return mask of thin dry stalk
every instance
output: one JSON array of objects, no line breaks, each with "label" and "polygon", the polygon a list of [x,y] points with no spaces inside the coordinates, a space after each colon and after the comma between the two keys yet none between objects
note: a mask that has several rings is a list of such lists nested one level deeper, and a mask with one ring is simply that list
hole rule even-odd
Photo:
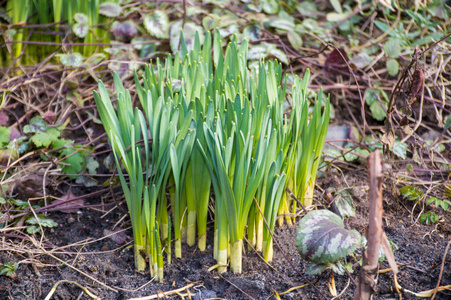
[{"label": "thin dry stalk", "polygon": [[377,274],[378,268],[379,249],[382,242],[382,237],[383,233],[382,226],[382,216],[383,212],[382,203],[382,178],[383,180],[381,159],[379,151],[375,151],[369,155],[368,162],[369,184],[370,185],[369,196],[370,207],[369,210],[369,224],[367,232],[368,246],[363,253],[363,263],[359,277],[359,284],[354,295],[354,300],[365,300],[370,298],[374,291],[376,284],[375,278]]}]

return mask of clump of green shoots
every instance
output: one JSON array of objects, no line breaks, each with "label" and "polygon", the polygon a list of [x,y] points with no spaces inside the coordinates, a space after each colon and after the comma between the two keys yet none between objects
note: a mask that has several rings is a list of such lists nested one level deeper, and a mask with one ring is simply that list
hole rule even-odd
[{"label": "clump of green shoots", "polygon": [[[117,75],[114,75],[117,101],[115,109],[103,83],[99,82],[99,93],[94,94],[100,116],[111,143],[132,222],[135,241],[135,262],[138,270],[146,268],[141,253],[145,252],[149,260],[151,274],[163,280],[163,251],[170,261],[171,237],[175,243],[175,257],[182,257],[182,241],[192,246],[198,241],[198,247],[202,252],[206,247],[207,222],[211,185],[214,191],[214,254],[220,272],[226,271],[229,259],[232,271],[238,273],[242,272],[242,250],[245,233],[251,241],[269,262],[272,258],[272,231],[275,225],[279,208],[287,205],[284,199],[287,183],[303,199],[313,186],[328,123],[329,103],[327,99],[324,112],[321,111],[321,98],[315,100],[313,116],[308,115],[307,88],[309,73],[301,80],[296,77],[292,91],[287,91],[287,84],[282,85],[282,65],[277,62],[260,62],[258,68],[250,71],[247,66],[248,42],[244,41],[239,45],[236,37],[232,38],[223,54],[221,35],[216,31],[213,38],[208,33],[202,47],[198,34],[190,51],[182,36],[181,51],[173,57],[169,55],[163,64],[158,59],[155,66],[146,66],[141,78],[135,73],[136,90],[142,109],[133,109],[129,92],[124,89]],[[284,105],[287,92],[294,101],[291,116],[284,115]],[[167,185],[172,186],[167,194]]]}]

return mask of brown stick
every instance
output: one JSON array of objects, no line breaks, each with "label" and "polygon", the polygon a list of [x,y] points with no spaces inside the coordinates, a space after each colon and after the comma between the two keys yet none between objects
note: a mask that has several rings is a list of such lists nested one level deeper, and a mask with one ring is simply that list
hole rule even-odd
[{"label": "brown stick", "polygon": [[370,204],[369,211],[369,223],[367,233],[368,246],[363,252],[363,264],[359,276],[359,285],[356,290],[354,296],[354,300],[366,300],[370,298],[374,291],[376,284],[375,278],[377,274],[378,266],[379,251],[383,235],[382,224],[382,216],[383,212],[382,203],[382,165],[379,151],[377,149],[375,152],[371,153],[368,159],[369,187],[369,200]]}]

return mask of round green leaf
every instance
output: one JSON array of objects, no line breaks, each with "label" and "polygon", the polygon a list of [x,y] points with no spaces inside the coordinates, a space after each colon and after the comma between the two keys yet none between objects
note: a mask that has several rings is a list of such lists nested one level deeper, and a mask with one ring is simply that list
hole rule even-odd
[{"label": "round green leaf", "polygon": [[385,111],[384,110],[380,104],[379,101],[375,101],[370,105],[370,109],[372,113],[373,118],[379,121],[383,121],[385,119],[386,115]]},{"label": "round green leaf", "polygon": [[394,59],[391,59],[386,62],[386,64],[387,70],[390,76],[396,76],[398,74],[399,70],[399,66],[398,62]]},{"label": "round green leaf", "polygon": [[288,32],[287,35],[288,39],[290,43],[293,47],[295,49],[299,49],[302,47],[303,43],[303,41],[299,34],[298,34],[294,31],[290,32]]},{"label": "round green leaf", "polygon": [[266,14],[276,14],[279,10],[279,5],[276,0],[265,0],[260,2],[264,3],[263,4],[263,9]]},{"label": "round green leaf", "polygon": [[399,41],[394,39],[391,39],[384,44],[384,51],[389,57],[396,58],[400,56],[401,50],[401,46]]}]

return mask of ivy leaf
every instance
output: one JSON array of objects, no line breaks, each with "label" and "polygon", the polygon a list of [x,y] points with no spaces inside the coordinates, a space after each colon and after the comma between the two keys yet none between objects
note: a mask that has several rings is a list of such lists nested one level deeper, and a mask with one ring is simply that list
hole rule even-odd
[{"label": "ivy leaf", "polygon": [[[344,270],[340,267],[338,262],[349,254],[355,251],[356,248],[362,244],[362,236],[355,230],[345,230],[343,221],[339,216],[328,210],[316,210],[310,212],[300,220],[297,232],[297,240],[296,244],[302,258],[311,262],[329,267],[333,267],[339,273]],[[318,270],[317,266],[315,269]]]},{"label": "ivy leaf", "polygon": [[99,14],[103,15],[107,17],[115,17],[119,16],[122,10],[121,6],[119,4],[110,2],[103,2],[99,7]]},{"label": "ivy leaf", "polygon": [[387,55],[392,58],[396,58],[400,56],[401,52],[401,46],[399,40],[395,39],[391,39],[385,43],[384,46],[384,51],[386,54]]},{"label": "ivy leaf", "polygon": [[396,76],[398,74],[399,70],[399,64],[395,59],[391,59],[386,62],[386,64],[387,70],[390,76]]},{"label": "ivy leaf", "polygon": [[167,15],[164,11],[159,10],[155,10],[152,14],[148,15],[144,18],[144,25],[146,29],[151,35],[161,39],[164,39],[168,37],[169,29],[169,19]]}]

